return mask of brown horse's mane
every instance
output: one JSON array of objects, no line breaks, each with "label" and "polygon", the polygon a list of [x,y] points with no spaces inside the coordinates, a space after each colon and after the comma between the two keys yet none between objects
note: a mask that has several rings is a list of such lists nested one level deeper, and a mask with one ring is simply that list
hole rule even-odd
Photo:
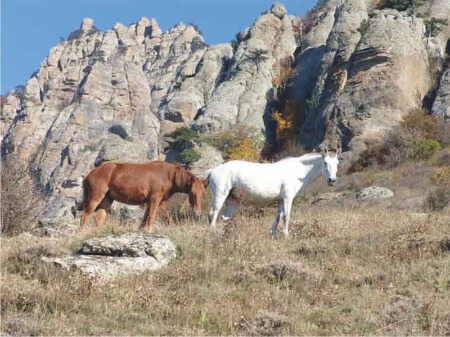
[{"label": "brown horse's mane", "polygon": [[174,168],[173,173],[173,182],[174,180],[176,190],[182,192],[189,192],[191,188],[192,184],[195,180],[196,176],[182,167],[178,165]]}]

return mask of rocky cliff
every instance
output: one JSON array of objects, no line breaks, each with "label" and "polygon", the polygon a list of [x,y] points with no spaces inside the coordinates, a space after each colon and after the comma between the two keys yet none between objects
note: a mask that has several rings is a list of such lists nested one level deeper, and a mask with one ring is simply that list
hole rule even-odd
[{"label": "rocky cliff", "polygon": [[448,116],[448,70],[444,71],[444,51],[449,35],[447,26],[437,37],[427,37],[424,21],[418,13],[445,18],[449,18],[450,4],[444,0],[428,1],[414,13],[385,9],[379,10],[371,0],[322,0],[310,14],[309,22],[287,14],[283,5],[275,4],[249,27],[237,34],[236,40],[229,44],[206,46],[197,27],[181,23],[164,33],[154,19],[143,18],[128,27],[120,24],[104,32],[98,30],[91,19],[85,19],[78,30],[50,50],[49,55],[25,85],[3,98],[0,124],[3,136],[2,149],[3,161],[13,152],[36,166],[36,183],[48,198],[48,217],[72,217],[70,210],[80,193],[82,177],[96,164],[106,160],[141,161],[164,159],[165,135],[182,126],[188,126],[205,133],[227,130],[240,123],[258,128],[270,143],[274,137],[273,126],[275,65],[286,59],[293,71],[285,98],[292,102],[299,117],[298,141],[309,149],[324,143],[357,153],[370,141],[380,137],[391,128],[410,110],[421,106],[423,99],[433,91],[432,109],[437,115]]},{"label": "rocky cliff", "polygon": [[[334,146],[342,145],[345,149],[357,153],[363,149],[367,143],[383,137],[407,113],[413,109],[421,107],[425,98],[432,94],[436,87],[435,74],[441,74],[445,64],[444,47],[449,35],[447,27],[436,37],[426,37],[426,19],[420,18],[408,11],[402,12],[387,8],[379,11],[373,1],[361,0],[351,1],[328,1],[326,6],[317,15],[323,19],[317,21],[306,38],[305,45],[296,56],[296,66],[297,74],[290,95],[302,117],[299,135],[300,142],[310,148],[314,147],[324,142]],[[445,1],[429,1],[416,11],[435,17],[450,18],[450,4]],[[436,104],[449,106],[448,100]],[[443,77],[441,88],[445,88],[445,81]],[[308,38],[311,33],[314,39]]]}]

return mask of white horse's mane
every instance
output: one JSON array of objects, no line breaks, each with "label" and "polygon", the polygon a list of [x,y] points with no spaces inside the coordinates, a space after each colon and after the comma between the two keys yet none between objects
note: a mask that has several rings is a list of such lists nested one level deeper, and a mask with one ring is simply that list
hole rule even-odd
[{"label": "white horse's mane", "polygon": [[316,159],[322,158],[322,155],[317,153],[307,153],[309,154],[305,154],[299,157],[288,157],[284,158],[277,162],[283,162],[289,160],[295,159],[299,160],[303,163],[313,160],[318,160]]}]

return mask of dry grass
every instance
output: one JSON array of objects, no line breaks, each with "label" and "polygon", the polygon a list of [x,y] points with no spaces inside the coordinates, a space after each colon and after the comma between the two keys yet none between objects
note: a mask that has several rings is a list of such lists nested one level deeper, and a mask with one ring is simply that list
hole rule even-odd
[{"label": "dry grass", "polygon": [[[442,214],[417,217],[407,211],[395,209],[386,210],[383,206],[354,205],[345,209],[301,204],[294,210],[291,238],[272,240],[268,233],[274,210],[266,209],[256,214],[246,210],[238,214],[232,221],[213,234],[207,227],[205,218],[199,223],[180,219],[160,228],[159,232],[172,238],[178,246],[178,259],[168,267],[155,273],[123,277],[107,284],[101,284],[75,273],[69,273],[42,263],[40,257],[60,255],[77,249],[83,237],[136,230],[136,227],[121,228],[111,222],[104,228],[66,239],[46,239],[24,236],[2,239],[1,262],[2,289],[1,294],[1,331],[16,335],[221,335],[256,333],[276,333],[294,335],[390,334],[445,335],[450,334],[450,311],[448,304],[450,281],[449,224]],[[267,311],[281,317],[276,330],[257,331],[255,316]]]},{"label": "dry grass", "polygon": [[[407,163],[384,170],[369,169],[340,177],[334,191],[355,191],[371,185],[386,186],[395,192],[395,199],[374,204],[352,202],[309,205],[316,194],[333,191],[319,179],[308,190],[306,197],[296,200],[293,211],[290,238],[270,239],[269,230],[275,211],[274,207],[260,208],[243,204],[230,222],[213,232],[207,227],[206,217],[197,222],[188,216],[181,205],[185,199],[177,195],[172,201],[170,222],[157,227],[158,232],[171,238],[177,245],[178,258],[165,269],[153,273],[121,277],[107,284],[45,264],[40,260],[44,256],[60,256],[78,250],[83,239],[113,233],[117,234],[138,230],[138,225],[124,224],[110,216],[105,227],[91,229],[68,238],[50,239],[29,236],[3,237],[1,241],[1,317],[0,332],[16,335],[319,335],[450,335],[450,329],[450,209],[424,214],[423,203],[433,185],[446,186],[447,172],[445,164],[439,166],[446,154],[444,150],[427,162]],[[208,194],[204,203],[206,208],[210,203]]]}]

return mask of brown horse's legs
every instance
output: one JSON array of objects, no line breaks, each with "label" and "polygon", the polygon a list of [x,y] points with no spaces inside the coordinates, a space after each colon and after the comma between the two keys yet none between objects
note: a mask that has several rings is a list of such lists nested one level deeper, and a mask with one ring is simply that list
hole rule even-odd
[{"label": "brown horse's legs", "polygon": [[147,202],[147,207],[142,220],[140,227],[140,229],[142,229],[146,226],[148,217],[149,217],[150,206],[150,202]]},{"label": "brown horse's legs", "polygon": [[146,217],[144,217],[146,224],[148,233],[152,233],[154,229],[154,225],[156,221],[157,212],[162,199],[160,196],[152,196],[150,200],[149,205],[146,212]]},{"label": "brown horse's legs", "polygon": [[99,196],[97,195],[93,197],[89,197],[88,201],[83,210],[83,213],[80,222],[80,227],[83,228],[88,220],[88,219],[96,209],[97,207],[102,201],[106,193],[105,191],[105,194]]},{"label": "brown horse's legs", "polygon": [[88,220],[88,219],[94,212],[98,204],[100,203],[101,199],[100,200],[96,199],[91,199],[88,203],[84,208],[80,223],[80,227],[83,228]]},{"label": "brown horse's legs", "polygon": [[108,212],[114,200],[110,199],[106,195],[97,207],[97,212],[95,217],[95,221],[97,226],[102,226],[104,222]]},{"label": "brown horse's legs", "polygon": [[161,201],[159,208],[160,209],[162,213],[162,217],[167,221],[169,221],[170,217],[169,209],[168,206],[167,201],[163,200],[164,201]]}]

